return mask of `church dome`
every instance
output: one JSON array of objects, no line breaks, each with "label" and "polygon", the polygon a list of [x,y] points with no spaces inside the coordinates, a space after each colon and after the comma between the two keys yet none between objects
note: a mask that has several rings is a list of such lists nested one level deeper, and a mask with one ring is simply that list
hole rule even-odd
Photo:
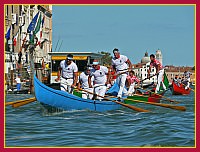
[{"label": "church dome", "polygon": [[141,60],[141,63],[146,63],[150,62],[150,56],[149,58],[147,51],[144,56]]}]

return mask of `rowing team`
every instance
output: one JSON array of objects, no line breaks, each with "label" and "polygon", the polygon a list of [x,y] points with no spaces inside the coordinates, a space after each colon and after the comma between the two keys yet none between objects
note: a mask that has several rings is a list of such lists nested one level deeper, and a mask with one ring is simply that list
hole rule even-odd
[{"label": "rowing team", "polygon": [[180,76],[178,79],[178,75],[175,75],[175,79],[174,77],[173,82],[179,86],[180,88],[182,84],[183,86],[185,89],[185,90],[189,89],[190,85],[190,75],[192,75],[189,71],[185,71],[182,78]]},{"label": "rowing team", "polygon": [[[68,54],[66,60],[61,61],[58,70],[58,77],[54,80],[58,82],[60,79],[60,89],[67,92],[72,93],[73,89],[77,87],[77,88],[81,88],[89,92],[93,92],[98,96],[95,98],[101,100],[104,96],[106,92],[107,88],[109,88],[113,82],[114,81],[119,86],[119,90],[117,96],[119,99],[123,96],[121,94],[130,95],[135,91],[134,88],[136,83],[139,83],[139,79],[135,76],[133,71],[131,70],[132,68],[132,64],[128,57],[120,54],[119,50],[115,48],[113,51],[112,65],[110,70],[106,67],[99,64],[98,60],[94,60],[92,64],[92,67],[88,67],[85,71],[80,74],[79,79],[78,76],[78,69],[77,65],[73,62],[73,56],[72,54]],[[155,67],[156,69],[156,73],[158,77],[158,80],[155,92],[156,94],[159,89],[161,84],[161,82],[162,84],[164,89],[166,89],[165,85],[162,83],[162,79],[164,73],[164,69],[159,61],[155,59],[155,57],[152,53],[150,56],[151,61],[150,66],[148,70],[148,77],[146,78],[150,78],[151,67]],[[83,94],[82,98],[88,98],[92,99],[92,95],[87,94]],[[127,79],[128,81],[129,86],[130,86],[128,91],[125,89],[125,85]],[[117,76],[116,80],[112,80],[116,76]],[[129,76],[128,74],[129,71]]]}]

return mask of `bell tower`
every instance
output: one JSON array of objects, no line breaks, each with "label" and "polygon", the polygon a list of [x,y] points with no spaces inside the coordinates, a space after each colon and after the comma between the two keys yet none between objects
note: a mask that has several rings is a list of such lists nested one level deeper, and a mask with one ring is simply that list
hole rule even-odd
[{"label": "bell tower", "polygon": [[156,52],[155,57],[162,65],[162,54],[160,49],[159,48]]}]

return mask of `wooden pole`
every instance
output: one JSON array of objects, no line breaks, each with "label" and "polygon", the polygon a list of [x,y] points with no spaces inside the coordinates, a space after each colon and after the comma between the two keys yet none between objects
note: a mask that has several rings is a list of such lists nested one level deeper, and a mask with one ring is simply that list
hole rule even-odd
[{"label": "wooden pole", "polygon": [[14,86],[13,88],[13,70],[11,70],[11,88],[13,91]]},{"label": "wooden pole", "polygon": [[34,44],[30,44],[32,45],[29,45],[29,53],[30,67],[31,71],[30,78],[30,93],[33,94],[34,94],[33,80],[34,72],[34,66],[35,68],[34,63],[33,57],[34,47],[35,49]]}]

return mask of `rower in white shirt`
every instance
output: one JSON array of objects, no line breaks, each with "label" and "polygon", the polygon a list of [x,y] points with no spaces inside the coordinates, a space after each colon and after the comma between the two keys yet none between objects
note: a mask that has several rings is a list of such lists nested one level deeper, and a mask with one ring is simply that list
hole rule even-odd
[{"label": "rower in white shirt", "polygon": [[[93,67],[86,67],[85,71],[80,74],[79,79],[78,88],[80,88],[80,87],[84,90],[89,91],[87,92],[92,92],[93,94],[93,88],[90,88],[88,82],[88,78],[90,74],[90,72],[92,68]],[[87,99],[92,99],[93,95],[86,92],[82,91],[82,98]],[[91,85],[93,86],[94,77],[92,75],[91,80]]]},{"label": "rower in white shirt", "polygon": [[187,86],[186,84],[185,89],[188,89],[190,86],[190,76],[192,75],[189,71],[185,71],[184,74],[185,80],[186,78]]},{"label": "rower in white shirt", "polygon": [[72,54],[68,54],[66,60],[61,61],[60,64],[60,65],[57,76],[59,76],[54,80],[58,82],[60,79],[60,88],[62,91],[66,91],[70,93],[72,93],[74,87],[76,86],[78,78],[78,68],[76,64],[71,60],[73,60],[73,56]]},{"label": "rower in white shirt", "polygon": [[[88,78],[88,83],[90,88],[92,88],[91,79],[93,75],[94,79],[94,94],[98,95],[100,95],[95,98],[101,100],[102,100],[105,94],[106,90],[106,84],[108,84],[110,75],[109,76],[108,68],[104,66],[99,65],[99,64],[98,60],[94,60],[93,63],[93,70],[92,68],[91,73],[89,77]],[[107,77],[108,74],[108,79]],[[101,96],[103,97],[98,97]]]},{"label": "rower in white shirt", "polygon": [[[129,59],[125,56],[124,55],[120,55],[120,54],[119,50],[115,48],[113,51],[114,57],[112,59],[112,67],[116,72],[118,75],[117,79],[116,80],[117,85],[118,83],[119,89],[118,94],[117,96],[119,100],[122,96],[122,93],[127,94],[127,90],[125,88],[125,84],[127,76],[127,73],[124,73],[129,70],[127,69],[132,69],[132,64]],[[124,74],[119,74],[122,73]],[[128,66],[129,64],[129,68]]]},{"label": "rower in white shirt", "polygon": [[157,80],[157,84],[155,92],[156,94],[160,89],[160,85],[162,84],[164,90],[166,90],[166,87],[163,81],[164,69],[164,68],[161,63],[157,60],[156,61],[155,56],[156,55],[152,54],[150,56],[151,63],[150,61],[150,66],[147,72],[148,72],[148,78],[150,78],[150,74],[152,67],[155,67],[156,69]]}]

